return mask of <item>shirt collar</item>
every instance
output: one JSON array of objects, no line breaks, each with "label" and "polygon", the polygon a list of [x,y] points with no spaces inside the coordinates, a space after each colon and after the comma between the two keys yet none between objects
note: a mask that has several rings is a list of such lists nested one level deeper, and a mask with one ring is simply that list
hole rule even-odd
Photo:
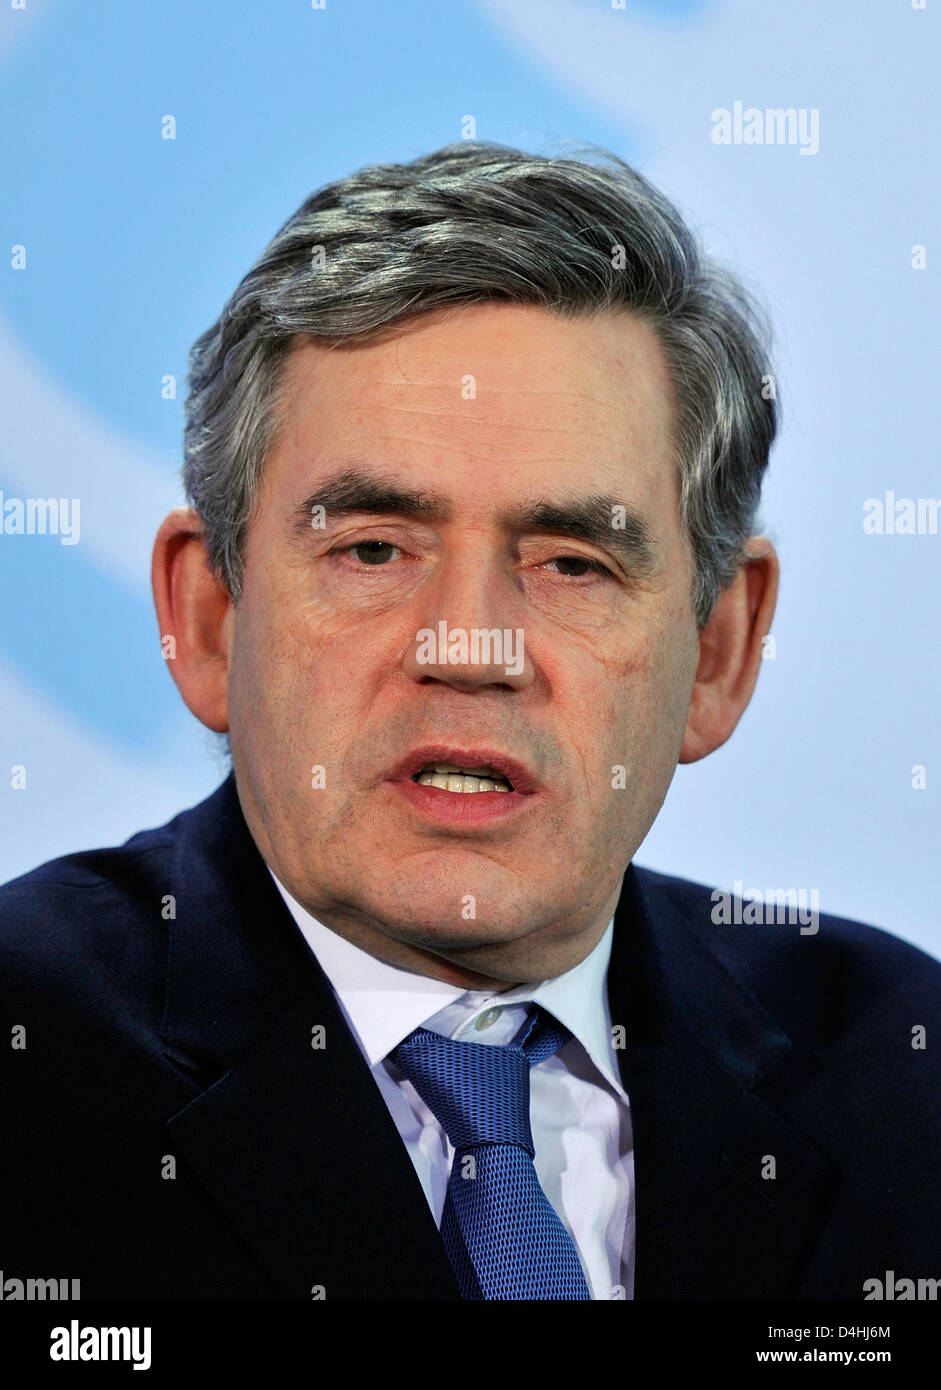
[{"label": "shirt collar", "polygon": [[481,1010],[493,1005],[505,1006],[531,1001],[544,1007],[579,1040],[595,1066],[621,1096],[625,1095],[620,1081],[612,1039],[607,977],[614,927],[613,916],[600,940],[586,958],[564,974],[536,984],[523,984],[497,994],[468,990],[385,963],[330,929],[308,912],[288,891],[269,867],[269,872],[308,945],[333,986],[345,1016],[371,1067],[382,1061],[407,1036],[453,1002],[465,1000]]}]

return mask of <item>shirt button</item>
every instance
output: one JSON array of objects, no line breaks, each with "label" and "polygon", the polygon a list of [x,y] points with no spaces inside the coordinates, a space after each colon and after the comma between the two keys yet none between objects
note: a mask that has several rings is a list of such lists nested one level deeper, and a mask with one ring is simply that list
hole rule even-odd
[{"label": "shirt button", "polygon": [[491,1007],[479,1015],[475,1021],[474,1027],[480,1032],[491,1026],[501,1015],[502,1009],[498,1007]]}]

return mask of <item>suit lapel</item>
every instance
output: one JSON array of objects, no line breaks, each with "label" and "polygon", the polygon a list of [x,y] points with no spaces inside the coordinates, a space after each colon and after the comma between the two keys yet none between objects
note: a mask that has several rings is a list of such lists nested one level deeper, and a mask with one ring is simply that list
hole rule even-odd
[{"label": "suit lapel", "polygon": [[[410,1160],[378,1090],[339,1013],[319,990],[304,988],[295,1006],[241,1061],[169,1122],[170,1135],[211,1195],[288,1297],[310,1300],[319,1287],[327,1299],[436,1299],[459,1296],[438,1232]],[[323,1027],[323,1048],[311,1048],[312,1027]]]},{"label": "suit lapel", "polygon": [[[622,1080],[630,1100],[635,1153],[636,1215],[635,1290],[636,1299],[684,1299],[787,1298],[795,1295],[835,1193],[838,1177],[835,1166],[760,1097],[760,1078],[790,1050],[790,1041],[756,999],[734,980],[687,923],[682,912],[640,871],[629,865],[618,908],[609,977],[612,1023],[625,1026],[626,1045],[620,1054]],[[775,1177],[762,1177],[773,1160]]]},{"label": "suit lapel", "polygon": [[171,1143],[287,1297],[310,1300],[319,1286],[327,1299],[457,1299],[456,1284],[415,1170],[367,1065],[339,1009],[330,986],[295,925],[247,830],[232,777],[206,802],[172,824],[179,836],[174,870],[177,919],[172,923],[163,1032],[169,1056],[192,1068],[193,1062],[214,1080],[168,1122]]}]

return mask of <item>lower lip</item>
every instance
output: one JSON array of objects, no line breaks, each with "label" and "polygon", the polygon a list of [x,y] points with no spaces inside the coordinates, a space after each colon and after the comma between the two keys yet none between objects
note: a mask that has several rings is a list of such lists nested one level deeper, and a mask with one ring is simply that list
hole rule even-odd
[{"label": "lower lip", "polygon": [[515,792],[487,792],[457,793],[403,779],[390,782],[391,787],[425,818],[442,824],[475,826],[480,824],[509,820],[526,806],[533,806],[538,798],[536,794]]}]

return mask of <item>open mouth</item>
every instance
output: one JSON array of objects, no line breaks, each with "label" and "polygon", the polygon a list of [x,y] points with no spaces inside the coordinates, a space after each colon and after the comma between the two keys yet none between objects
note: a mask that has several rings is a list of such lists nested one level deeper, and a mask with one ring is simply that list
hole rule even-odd
[{"label": "open mouth", "polygon": [[412,781],[420,785],[436,787],[442,790],[458,793],[496,792],[505,793],[513,791],[513,786],[507,778],[490,767],[479,765],[473,768],[462,768],[444,762],[433,762],[427,764],[412,776]]}]

